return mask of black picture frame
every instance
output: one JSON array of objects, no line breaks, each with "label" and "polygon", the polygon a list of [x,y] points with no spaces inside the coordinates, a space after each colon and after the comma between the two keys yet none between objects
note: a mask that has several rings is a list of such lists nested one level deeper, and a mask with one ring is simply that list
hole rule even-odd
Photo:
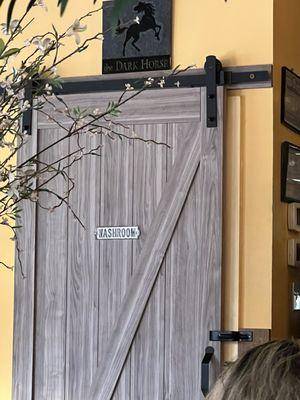
[{"label": "black picture frame", "polygon": [[300,134],[300,76],[293,71],[286,67],[282,67],[282,77],[281,100],[281,123],[294,132]]},{"label": "black picture frame", "polygon": [[289,203],[294,202],[300,202],[300,147],[289,142],[283,142],[281,146],[281,201]]}]

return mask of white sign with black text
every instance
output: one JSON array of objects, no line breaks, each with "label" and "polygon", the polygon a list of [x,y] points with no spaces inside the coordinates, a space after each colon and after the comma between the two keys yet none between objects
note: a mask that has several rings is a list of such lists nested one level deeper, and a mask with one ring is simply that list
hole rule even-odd
[{"label": "white sign with black text", "polygon": [[119,227],[99,227],[97,228],[95,233],[97,241],[98,240],[119,240],[138,239],[140,235],[140,231],[138,226],[121,226]]}]

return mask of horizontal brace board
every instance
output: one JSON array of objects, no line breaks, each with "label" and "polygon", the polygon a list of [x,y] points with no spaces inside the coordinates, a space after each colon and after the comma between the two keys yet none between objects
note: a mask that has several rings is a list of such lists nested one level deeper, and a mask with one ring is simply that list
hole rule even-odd
[{"label": "horizontal brace board", "polygon": [[[127,103],[120,107],[121,114],[113,118],[116,123],[120,122],[128,124],[133,123],[136,125],[146,123],[166,123],[172,120],[173,122],[200,121],[199,108],[199,104],[201,104],[200,93],[200,88],[188,89],[180,88],[176,88],[175,92],[171,89],[162,89],[155,91],[146,91],[133,98]],[[105,110],[109,101],[117,101],[120,96],[119,92],[98,92],[94,93],[88,93],[84,96],[79,96],[75,94],[64,95],[63,98],[70,108],[77,106],[84,108],[90,108],[92,104],[97,104],[97,108],[101,110]],[[70,123],[70,119],[61,113],[55,113],[50,105],[45,105],[43,111],[50,114],[51,113],[56,120],[66,126]],[[56,125],[54,121],[49,120],[44,114],[38,112],[38,118],[39,128],[53,127]],[[54,98],[50,100],[59,108],[63,106]],[[125,96],[131,96],[134,92],[128,92]],[[101,121],[101,125],[106,125],[105,121]],[[174,97],[173,93],[177,94]]]}]

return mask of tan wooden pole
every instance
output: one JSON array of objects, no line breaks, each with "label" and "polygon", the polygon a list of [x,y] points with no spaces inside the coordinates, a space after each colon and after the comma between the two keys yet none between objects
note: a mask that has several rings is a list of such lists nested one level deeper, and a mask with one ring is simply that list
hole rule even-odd
[{"label": "tan wooden pole", "polygon": [[[226,105],[227,109],[225,115],[227,116],[224,143],[224,204],[223,243],[223,324],[223,329],[228,330],[239,330],[239,276],[240,254],[240,155],[241,117],[240,118],[241,104],[241,100],[240,96],[228,96]],[[235,360],[238,356],[238,343],[223,343],[223,362]]]}]

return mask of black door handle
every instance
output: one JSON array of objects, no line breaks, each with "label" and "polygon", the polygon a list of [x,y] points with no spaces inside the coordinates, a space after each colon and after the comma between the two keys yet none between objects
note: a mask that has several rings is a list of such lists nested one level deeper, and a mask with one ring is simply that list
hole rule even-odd
[{"label": "black door handle", "polygon": [[209,365],[211,361],[214,354],[214,348],[210,346],[207,346],[205,350],[205,354],[202,361],[201,366],[201,390],[205,398],[208,395],[209,391]]}]

